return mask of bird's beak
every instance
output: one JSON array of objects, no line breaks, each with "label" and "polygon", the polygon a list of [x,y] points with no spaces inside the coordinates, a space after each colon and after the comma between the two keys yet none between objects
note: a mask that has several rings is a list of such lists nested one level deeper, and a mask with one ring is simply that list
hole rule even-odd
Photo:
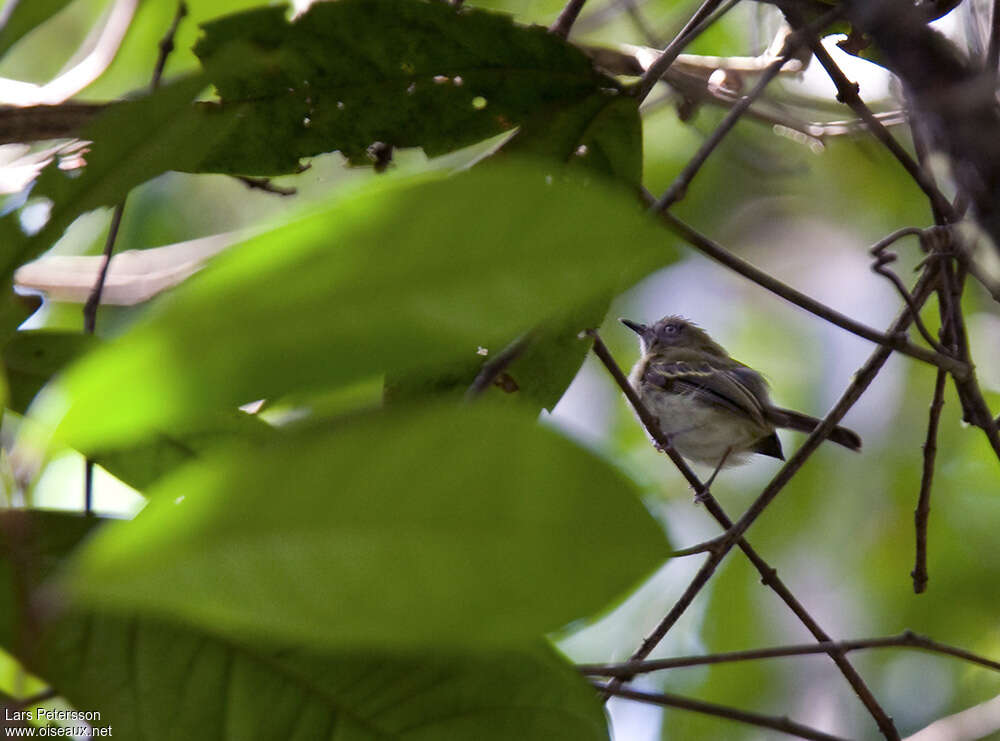
[{"label": "bird's beak", "polygon": [[642,337],[647,330],[647,326],[624,318],[619,318],[619,321],[625,326]]}]

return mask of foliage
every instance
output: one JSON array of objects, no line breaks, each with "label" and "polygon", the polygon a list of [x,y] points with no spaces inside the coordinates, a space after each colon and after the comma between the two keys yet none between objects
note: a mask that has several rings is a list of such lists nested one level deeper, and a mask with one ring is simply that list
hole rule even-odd
[{"label": "foliage", "polygon": [[[344,0],[316,3],[297,15],[262,0],[205,0],[175,18],[172,3],[141,3],[112,65],[83,95],[108,101],[69,133],[90,141],[81,171],[51,161],[27,192],[11,197],[0,220],[6,298],[0,305],[5,421],[0,473],[9,507],[0,514],[0,653],[0,695],[7,710],[48,702],[102,714],[98,724],[127,739],[608,739],[605,706],[573,661],[625,658],[688,590],[693,601],[657,651],[690,654],[813,640],[787,606],[796,599],[835,639],[916,630],[987,656],[998,654],[996,568],[985,556],[994,541],[996,460],[976,411],[996,403],[987,367],[949,387],[941,420],[930,536],[930,593],[910,595],[912,516],[934,367],[909,357],[891,367],[893,389],[875,384],[851,413],[866,442],[863,456],[824,446],[807,462],[794,460],[781,501],[755,511],[752,498],[772,476],[771,462],[723,473],[693,511],[687,482],[652,445],[602,370],[584,362],[593,344],[582,332],[600,326],[615,358],[635,356],[614,317],[684,312],[722,334],[733,353],[769,374],[779,404],[814,410],[829,407],[871,347],[864,341],[752,297],[722,269],[687,254],[641,202],[674,181],[687,198],[672,209],[777,276],[872,326],[887,326],[900,298],[868,271],[864,246],[892,229],[933,219],[919,185],[872,137],[841,137],[825,100],[810,107],[794,94],[757,100],[724,141],[717,126],[736,99],[692,58],[681,58],[667,76],[670,98],[638,100],[632,46],[602,57],[591,43],[663,43],[648,23],[679,26],[687,17],[669,0],[579,18],[570,42],[545,27],[560,14],[559,3]],[[17,268],[43,254],[93,251],[105,243],[107,209],[127,202],[115,250],[232,231],[234,244],[188,281],[143,307],[101,307],[100,339],[79,333],[79,308],[52,303],[18,330],[30,309],[9,290]],[[822,725],[851,738],[874,735],[877,715],[844,680],[851,672],[821,656],[647,674],[641,686]],[[997,676],[956,663],[913,672],[914,653],[849,655],[902,733],[998,693]],[[16,70],[44,39],[62,59],[74,55],[51,35],[75,23],[86,28],[95,5],[20,0],[0,30],[0,63]],[[921,315],[941,336],[947,360],[973,365],[956,323],[967,318],[975,356],[996,319],[995,301],[973,280],[951,308],[941,287]],[[68,449],[87,457],[147,499],[135,517],[79,514],[79,481],[47,479]],[[697,53],[743,55],[761,9],[743,4],[688,42]],[[754,738],[755,728],[668,709],[659,732],[671,738]],[[670,559],[673,546],[716,537],[723,507],[738,521],[761,561],[750,567],[731,537],[699,557]],[[169,29],[176,43],[163,82],[146,91],[161,37]],[[832,3],[801,0],[804,17],[824,20]],[[860,27],[851,2],[829,31]],[[945,251],[918,266],[927,276],[958,253]],[[713,156],[675,180],[700,145]],[[791,598],[775,599],[775,565]],[[934,675],[933,701],[913,702]],[[719,567],[699,584],[695,570],[707,562]],[[779,139],[760,119],[796,136]],[[46,510],[55,488],[62,512]],[[58,118],[68,107],[31,112]],[[267,191],[297,187],[294,199]]]}]

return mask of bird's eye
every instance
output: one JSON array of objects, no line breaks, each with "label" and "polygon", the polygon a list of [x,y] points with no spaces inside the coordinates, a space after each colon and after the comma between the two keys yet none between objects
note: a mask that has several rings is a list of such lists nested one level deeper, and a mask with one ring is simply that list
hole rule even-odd
[{"label": "bird's eye", "polygon": [[679,330],[679,326],[675,324],[668,324],[665,328],[666,333],[671,334],[676,334]]}]

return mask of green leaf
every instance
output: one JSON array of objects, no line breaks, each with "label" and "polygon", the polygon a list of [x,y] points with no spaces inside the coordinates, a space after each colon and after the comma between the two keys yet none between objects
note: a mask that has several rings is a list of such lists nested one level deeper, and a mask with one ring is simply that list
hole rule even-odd
[{"label": "green leaf", "polygon": [[[517,126],[543,110],[550,113],[588,101],[604,104],[621,89],[614,80],[596,71],[584,53],[540,27],[518,27],[507,17],[467,7],[459,10],[446,3],[409,0],[342,0],[332,3],[316,3],[293,23],[287,23],[283,7],[261,8],[210,22],[195,49],[218,88],[222,110],[239,112],[239,129],[198,170],[251,174],[271,174],[296,171],[300,158],[338,149],[355,163],[368,163],[366,148],[377,140],[400,147],[420,146],[431,156],[462,147]],[[244,74],[218,79],[213,72],[218,55],[231,50],[237,42]]]},{"label": "green leaf", "polygon": [[[592,344],[580,338],[581,328],[598,327],[607,311],[609,299],[600,298],[566,316],[546,322],[510,343],[524,343],[517,356],[501,373],[490,387],[483,390],[484,397],[496,402],[511,401],[528,404],[535,409],[553,409],[579,370]],[[509,346],[500,345],[493,348],[483,348],[487,353],[486,357],[472,356],[423,371],[388,375],[385,380],[384,399],[386,403],[427,399],[444,395],[462,398],[478,375],[496,355],[506,351]]]},{"label": "green leaf", "polygon": [[245,449],[266,442],[278,433],[275,429],[254,415],[235,410],[227,410],[203,419],[198,428],[171,432],[163,431],[150,440],[123,447],[97,450],[92,452],[89,457],[108,472],[140,492],[145,492],[155,481],[193,459],[206,456],[221,448],[241,447]]},{"label": "green leaf", "polygon": [[[591,342],[580,338],[580,330],[599,326],[607,310],[609,301],[604,298],[598,298],[575,314],[549,322],[536,329],[530,343],[523,354],[513,362],[506,372],[517,388],[516,395],[540,408],[552,410],[576,375],[591,347]],[[495,398],[503,393],[502,387],[489,390],[491,397]]]},{"label": "green leaf", "polygon": [[[6,247],[0,272],[8,276],[20,265],[34,258],[53,244],[80,214],[104,206],[113,206],[120,202],[132,188],[168,170],[193,169],[228,130],[232,122],[224,114],[206,118],[190,102],[208,84],[203,76],[194,76],[165,86],[149,96],[112,105],[84,130],[80,136],[93,142],[83,173],[72,177],[51,164],[40,177],[31,195],[47,197],[53,201],[50,217],[45,227],[33,237],[11,239],[12,245]],[[8,225],[18,218],[15,213],[6,217]]]},{"label": "green leaf", "polygon": [[13,4],[5,8],[0,17],[2,24],[0,28],[0,56],[4,55],[14,44],[31,31],[56,14],[71,2],[71,0],[12,0]]},{"label": "green leaf", "polygon": [[116,736],[141,741],[177,741],[200,738],[264,741],[275,738],[310,739],[325,737],[336,727],[344,738],[466,739],[537,739],[598,740],[607,738],[603,713],[595,695],[582,678],[548,647],[541,644],[475,653],[348,651],[336,654],[295,647],[239,641],[158,620],[75,610],[47,613],[30,648],[18,637],[14,563],[19,563],[25,586],[33,591],[66,559],[93,528],[108,521],[67,512],[7,512],[0,514],[0,586],[9,607],[0,612],[0,645],[14,651],[78,709],[102,713],[97,726],[111,726]]},{"label": "green leaf", "polygon": [[22,647],[20,619],[30,590],[40,584],[57,570],[99,522],[98,518],[84,516],[78,513],[31,510],[5,510],[0,513],[0,590],[5,608],[0,610],[0,645],[10,649]]},{"label": "green leaf", "polygon": [[176,291],[158,313],[106,349],[91,354],[61,379],[55,393],[41,395],[38,416],[54,424],[65,414],[60,432],[64,441],[82,450],[129,444],[158,430],[182,430],[202,415],[258,399],[341,385],[385,372],[406,373],[473,356],[479,346],[495,348],[548,319],[580,313],[580,330],[592,322],[590,302],[614,293],[675,257],[655,223],[641,212],[630,195],[598,184],[546,176],[544,170],[511,164],[477,169],[450,179],[419,183],[378,182],[361,193],[263,234],[230,251]]},{"label": "green leaf", "polygon": [[338,739],[373,739],[503,741],[514,738],[530,741],[596,741],[608,738],[604,716],[595,692],[547,646],[472,654],[445,655],[437,652],[394,654],[379,650],[365,653],[321,654],[302,648],[281,648],[223,638],[160,621],[76,613],[58,623],[44,634],[44,674],[76,708],[101,711],[101,726],[112,726],[115,736],[138,741],[185,741],[190,738],[247,741]]},{"label": "green leaf", "polygon": [[2,358],[7,374],[9,389],[8,408],[23,414],[40,389],[66,366],[96,344],[94,337],[78,332],[40,330],[18,331],[2,349]]},{"label": "green leaf", "polygon": [[638,500],[635,487],[612,467],[516,411],[483,403],[381,413],[331,432],[297,435],[251,453],[225,455],[185,469],[153,489],[148,507],[134,520],[111,528],[91,542],[66,584],[88,604],[176,618],[229,635],[253,635],[271,640],[298,641],[335,648],[399,649],[420,646],[498,646],[533,638],[600,610],[664,561],[670,550],[661,530]]},{"label": "green leaf", "polygon": [[504,148],[503,152],[553,158],[558,161],[613,177],[631,185],[639,185],[642,181],[642,123],[639,115],[637,99],[627,96],[609,95],[607,90],[593,94],[577,104],[554,111],[546,111],[530,119]]}]

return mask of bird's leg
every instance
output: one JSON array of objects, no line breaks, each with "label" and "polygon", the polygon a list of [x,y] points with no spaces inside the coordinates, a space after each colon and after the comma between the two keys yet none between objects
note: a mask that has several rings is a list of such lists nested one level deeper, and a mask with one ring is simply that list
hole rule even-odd
[{"label": "bird's leg", "polygon": [[728,457],[732,451],[732,447],[728,447],[716,467],[712,474],[704,484],[702,489],[695,494],[695,503],[703,503],[710,493],[710,488],[715,479]]}]

